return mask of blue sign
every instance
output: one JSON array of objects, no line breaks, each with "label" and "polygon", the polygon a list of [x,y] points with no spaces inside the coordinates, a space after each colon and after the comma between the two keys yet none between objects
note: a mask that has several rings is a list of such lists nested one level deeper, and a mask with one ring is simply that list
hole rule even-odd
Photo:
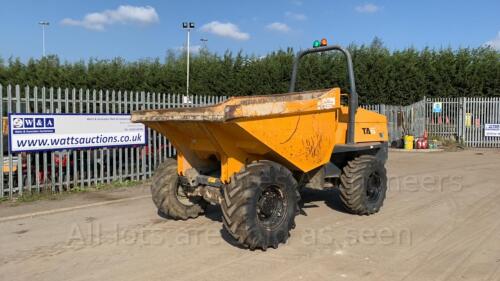
[{"label": "blue sign", "polygon": [[435,102],[433,103],[432,112],[435,113],[442,113],[442,102]]}]

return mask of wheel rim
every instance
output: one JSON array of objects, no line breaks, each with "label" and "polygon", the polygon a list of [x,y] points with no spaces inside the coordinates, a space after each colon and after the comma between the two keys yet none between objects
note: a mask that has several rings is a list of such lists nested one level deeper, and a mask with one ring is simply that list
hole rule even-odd
[{"label": "wheel rim", "polygon": [[286,217],[287,211],[287,206],[286,197],[279,187],[275,186],[268,186],[262,190],[257,202],[257,216],[258,220],[263,226],[269,230],[272,230],[277,228],[282,224]]},{"label": "wheel rim", "polygon": [[367,183],[366,194],[369,202],[376,202],[378,199],[380,195],[381,188],[381,184],[382,182],[380,176],[376,171],[369,176]]}]

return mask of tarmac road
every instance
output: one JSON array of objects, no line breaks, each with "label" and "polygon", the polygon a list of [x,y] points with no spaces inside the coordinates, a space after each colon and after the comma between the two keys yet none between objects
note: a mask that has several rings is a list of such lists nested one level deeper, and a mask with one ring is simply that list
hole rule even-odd
[{"label": "tarmac road", "polygon": [[[296,220],[297,226],[287,244],[265,252],[240,249],[222,228],[221,213],[217,207],[211,207],[205,216],[190,221],[171,221],[158,216],[145,186],[131,189],[81,194],[59,201],[43,201],[11,207],[5,204],[0,204],[0,280],[232,280],[496,280],[500,280],[500,151],[489,150],[416,154],[391,152],[387,166],[390,179],[388,195],[380,213],[370,216],[356,216],[345,213],[335,191],[306,191],[303,196],[305,202],[303,212]],[[94,205],[73,210],[51,213],[55,209],[90,204]],[[32,217],[24,217],[27,213],[46,212]],[[123,200],[109,204],[116,199]]]}]

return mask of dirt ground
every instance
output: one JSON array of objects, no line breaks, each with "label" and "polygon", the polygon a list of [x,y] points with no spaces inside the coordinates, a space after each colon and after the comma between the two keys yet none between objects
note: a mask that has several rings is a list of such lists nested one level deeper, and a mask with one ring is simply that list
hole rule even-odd
[{"label": "dirt ground", "polygon": [[[500,280],[500,151],[463,151],[422,154],[391,152],[387,166],[390,179],[388,195],[380,213],[370,216],[356,216],[345,213],[339,201],[336,191],[306,191],[303,196],[305,203],[302,215],[297,217],[297,226],[287,244],[265,252],[240,249],[222,228],[220,209],[212,206],[204,217],[188,221],[175,221],[163,219],[157,215],[150,198],[144,198],[148,193],[147,186],[125,191],[118,190],[94,194],[82,194],[56,202],[36,202],[12,207],[0,204],[0,280],[284,280]],[[127,200],[68,211],[6,221],[4,217],[105,201],[132,198]]]}]

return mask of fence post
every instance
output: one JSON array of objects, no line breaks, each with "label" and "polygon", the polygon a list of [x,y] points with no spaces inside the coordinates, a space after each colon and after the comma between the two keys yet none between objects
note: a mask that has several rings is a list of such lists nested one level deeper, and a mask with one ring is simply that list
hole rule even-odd
[{"label": "fence post", "polygon": [[[112,178],[108,173],[108,177],[110,177],[110,181],[116,181],[117,179],[117,171],[116,164],[117,157],[116,159],[117,148],[112,148]],[[112,90],[111,95],[111,112],[112,114],[116,114],[116,95],[115,90]]]},{"label": "fence post", "polygon": [[[55,173],[58,173],[58,178],[56,183],[56,187],[57,185],[59,189],[59,192],[63,192],[63,160],[64,154],[63,156],[63,151],[56,151],[58,152],[54,152],[54,154],[57,153],[57,156],[59,160],[59,164],[57,164],[58,171]],[[62,99],[61,92],[62,94],[60,86],[57,90],[57,107],[55,113],[63,113],[61,99]]]},{"label": "fence post", "polygon": [[424,94],[424,101],[423,99],[424,109],[424,116],[423,120],[424,124],[424,133],[426,130],[428,135],[429,133],[429,131],[427,129],[427,98]]},{"label": "fence post", "polygon": [[[463,133],[464,142],[465,146],[468,146],[469,141],[469,137],[468,134],[470,131],[469,129],[468,131],[467,121],[465,117],[464,119],[464,135]],[[464,117],[468,112],[468,99],[467,97],[463,97],[464,101],[463,107]],[[470,122],[472,123],[472,115],[470,118]]]},{"label": "fence post", "polygon": [[[104,184],[105,180],[104,176],[105,168],[105,151],[104,153],[105,148],[99,148],[100,166],[98,172],[99,176],[98,176],[100,184]],[[103,96],[104,94],[103,89],[99,90],[99,113],[102,114],[104,113],[104,109],[105,109],[104,105],[104,101],[105,101]]]},{"label": "fence post", "polygon": [[[9,149],[8,157],[8,161],[9,169],[8,176],[9,194],[9,198],[13,198],[13,176],[12,172],[13,166],[13,161],[12,154]],[[12,86],[8,84],[7,89],[7,114],[12,113]]]},{"label": "fence post", "polygon": [[[23,162],[21,153],[17,153],[17,165],[18,193],[23,196],[23,183],[22,162]],[[16,84],[15,89],[15,95],[16,109],[16,113],[21,113],[21,103],[20,86]]]},{"label": "fence post", "polygon": [[[110,158],[111,150],[114,148],[105,148],[104,151],[106,156],[106,160],[105,175],[104,179],[106,183],[110,183],[111,181],[111,172],[112,170]],[[105,90],[105,114],[109,114],[110,112],[110,101],[111,99],[109,90]]]},{"label": "fence post", "polygon": [[[124,148],[122,147],[120,147],[118,151],[118,163],[117,167],[118,171],[118,179],[121,183],[123,180],[123,152]],[[117,109],[119,114],[121,114],[123,113],[122,108],[122,95],[123,95],[121,91],[118,91],[117,97],[118,99],[118,105]]]},{"label": "fence post", "polygon": [[464,97],[459,99],[458,112],[459,116],[458,117],[458,137],[459,141],[463,146],[465,142],[464,137],[464,100],[465,98]]},{"label": "fence post", "polygon": [[380,111],[379,109],[380,112],[379,113],[383,115],[386,115],[386,105],[384,104],[380,104],[379,107]]},{"label": "fence post", "polygon": [[[2,152],[0,156],[0,161],[4,166],[4,152],[3,154],[4,149],[3,136],[4,131],[3,124],[4,124],[3,119],[3,87],[0,83],[0,117],[2,118],[2,122],[0,122],[0,132],[2,132],[2,136],[0,139],[0,149]],[[0,184],[0,198],[4,198],[4,177],[5,175],[2,171],[2,176]]]},{"label": "fence post", "polygon": [[[26,165],[27,176],[26,181],[26,187],[29,188],[29,189],[30,194],[32,190],[32,186],[31,171],[32,170],[31,163],[32,157],[31,153],[27,153],[26,158],[27,156]],[[29,86],[25,86],[25,93],[26,109],[26,113],[31,113],[30,100],[30,88]]]}]

